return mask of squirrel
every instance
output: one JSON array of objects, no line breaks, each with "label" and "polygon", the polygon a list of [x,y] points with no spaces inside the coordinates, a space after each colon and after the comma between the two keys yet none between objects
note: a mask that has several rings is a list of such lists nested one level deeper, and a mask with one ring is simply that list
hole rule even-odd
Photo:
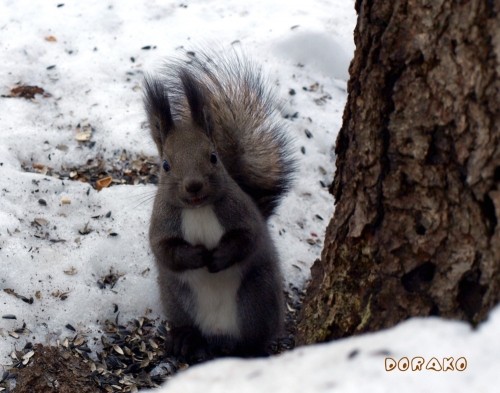
[{"label": "squirrel", "polygon": [[151,135],[162,161],[149,230],[150,244],[158,269],[162,305],[171,327],[167,346],[172,355],[198,362],[217,355],[256,356],[265,355],[269,345],[282,331],[284,318],[283,280],[277,252],[266,223],[291,185],[295,164],[285,126],[278,112],[280,105],[259,67],[238,52],[223,55],[188,52],[189,60],[169,59],[160,73],[146,76],[144,82],[144,103]]}]

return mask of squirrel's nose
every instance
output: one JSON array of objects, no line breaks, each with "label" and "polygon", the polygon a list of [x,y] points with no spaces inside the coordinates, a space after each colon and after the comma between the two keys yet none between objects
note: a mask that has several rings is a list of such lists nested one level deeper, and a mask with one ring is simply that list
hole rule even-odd
[{"label": "squirrel's nose", "polygon": [[186,183],[184,184],[185,188],[186,191],[191,194],[195,194],[202,190],[203,186],[203,182],[199,180],[189,180],[184,182]]}]

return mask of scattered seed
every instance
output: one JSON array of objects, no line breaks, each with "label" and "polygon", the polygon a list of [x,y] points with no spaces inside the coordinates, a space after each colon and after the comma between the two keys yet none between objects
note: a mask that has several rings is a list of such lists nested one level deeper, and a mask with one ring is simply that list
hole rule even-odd
[{"label": "scattered seed", "polygon": [[71,204],[71,199],[69,197],[65,196],[63,196],[60,201],[61,204],[63,205],[67,205]]},{"label": "scattered seed", "polygon": [[43,206],[47,206],[47,202],[43,199],[39,199],[38,202],[39,204]]},{"label": "scattered seed", "polygon": [[158,349],[158,345],[151,339],[149,341],[150,346],[154,349]]},{"label": "scattered seed", "polygon": [[63,301],[67,299],[70,292],[71,291],[64,291],[64,292],[60,290],[55,290],[57,291],[53,291],[51,294],[53,297],[58,298]]},{"label": "scattered seed", "polygon": [[22,359],[26,359],[24,360],[28,359],[28,360],[33,356],[35,352],[32,350],[23,355]]},{"label": "scattered seed", "polygon": [[307,129],[304,130],[304,131],[307,138],[310,139],[313,137],[312,133]]},{"label": "scattered seed", "polygon": [[87,130],[79,132],[75,135],[75,139],[79,142],[86,142],[90,141],[91,137],[92,137],[92,133],[91,129],[87,129]]},{"label": "scattered seed", "polygon": [[5,314],[7,315],[3,315],[2,317],[3,319],[7,319],[14,320],[18,318],[15,315],[11,314]]},{"label": "scattered seed", "polygon": [[23,334],[27,332],[26,325],[26,323],[23,323],[23,327],[21,328],[15,329],[15,332],[19,334]]},{"label": "scattered seed", "polygon": [[17,339],[19,338],[19,336],[16,332],[12,331],[13,332],[9,332],[9,335],[14,338]]},{"label": "scattered seed", "polygon": [[42,227],[40,226],[45,226],[49,223],[48,220],[47,220],[43,218],[35,218],[33,222],[36,225]]},{"label": "scattered seed", "polygon": [[61,151],[66,152],[70,149],[69,148],[67,145],[62,144],[58,144],[57,146],[56,144],[56,149]]},{"label": "scattered seed", "polygon": [[93,230],[89,227],[89,222],[87,222],[83,228],[79,230],[78,231],[79,234],[83,236],[84,235],[90,234]]},{"label": "scattered seed", "polygon": [[72,276],[72,275],[76,275],[78,272],[76,268],[72,266],[70,269],[62,271],[66,274]]},{"label": "scattered seed", "polygon": [[29,304],[33,304],[34,300],[33,297],[28,298],[23,296],[18,297],[24,302]]},{"label": "scattered seed", "polygon": [[74,332],[76,332],[76,330],[72,325],[68,323],[68,324],[65,325],[66,328]]},{"label": "scattered seed", "polygon": [[117,345],[113,345],[113,349],[116,350],[114,351],[122,355],[124,355],[124,353],[122,349]]}]

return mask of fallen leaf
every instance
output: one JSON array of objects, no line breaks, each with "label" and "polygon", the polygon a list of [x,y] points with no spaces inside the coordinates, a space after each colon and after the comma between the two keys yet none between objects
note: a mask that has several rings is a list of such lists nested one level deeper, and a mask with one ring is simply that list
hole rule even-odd
[{"label": "fallen leaf", "polygon": [[100,179],[96,181],[96,189],[99,191],[104,188],[106,188],[110,186],[113,180],[111,176],[107,176],[107,177]]},{"label": "fallen leaf", "polygon": [[44,89],[40,87],[36,86],[22,85],[11,89],[11,97],[19,97],[27,99],[33,99],[37,93],[38,94],[42,95],[49,98],[50,94],[46,93]]}]

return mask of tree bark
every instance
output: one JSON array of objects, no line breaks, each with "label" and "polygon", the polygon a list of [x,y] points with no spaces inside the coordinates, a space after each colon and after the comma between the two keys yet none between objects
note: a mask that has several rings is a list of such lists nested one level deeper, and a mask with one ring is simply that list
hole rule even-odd
[{"label": "tree bark", "polygon": [[500,0],[357,0],[358,21],[354,34],[356,49],[350,68],[348,99],[336,145],[337,169],[331,189],[336,201],[334,217],[328,226],[322,258],[314,264],[310,283],[299,320],[297,340],[300,344],[319,342],[363,332],[387,328],[409,317],[435,315],[478,323],[500,299],[500,193]]}]

